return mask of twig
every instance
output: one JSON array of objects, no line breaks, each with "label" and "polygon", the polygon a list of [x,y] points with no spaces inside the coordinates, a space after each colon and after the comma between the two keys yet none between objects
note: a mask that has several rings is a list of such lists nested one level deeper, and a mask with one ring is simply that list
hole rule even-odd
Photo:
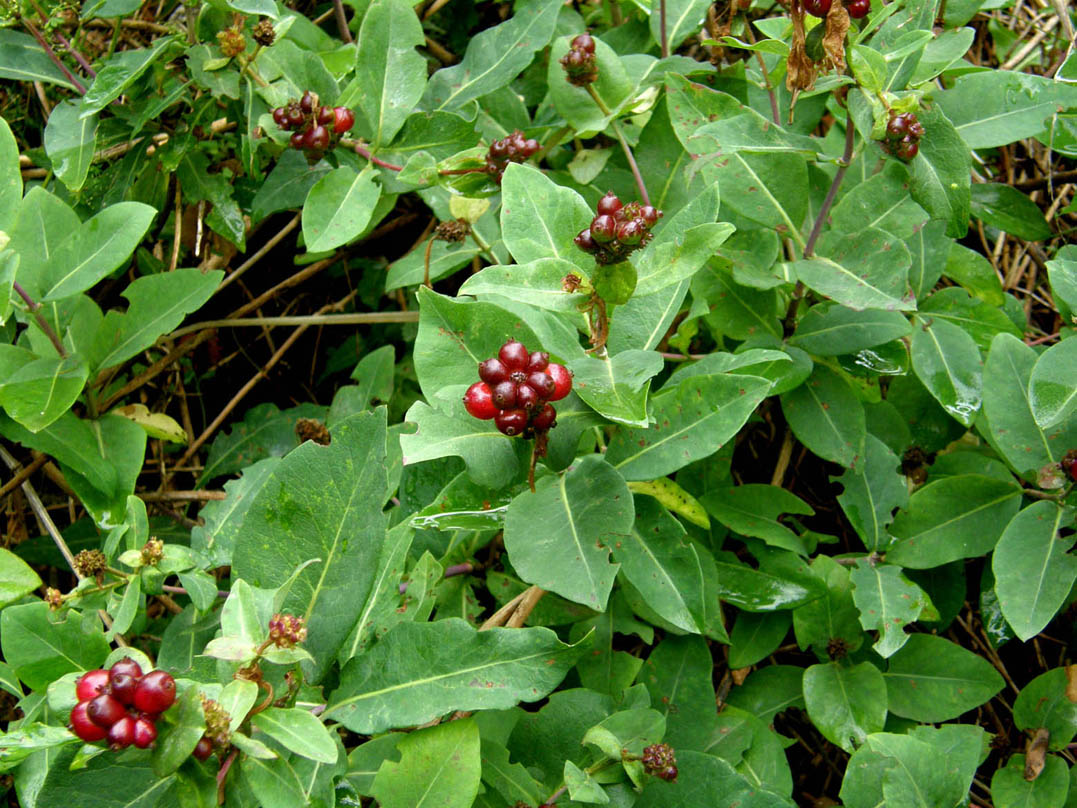
[{"label": "twig", "polygon": [[169,272],[175,271],[178,264],[182,230],[182,201],[180,181],[177,175],[174,197],[174,202],[175,216],[173,242],[169,268]]},{"label": "twig", "polygon": [[812,258],[814,247],[840,186],[852,160],[855,137],[855,127],[849,114],[846,121],[846,135],[844,152],[840,164],[825,198],[816,217],[813,227],[803,251],[803,258]]},{"label": "twig", "polygon": [[297,213],[286,225],[232,273],[225,277],[214,293],[216,294],[243,275],[246,271],[252,267],[282,240],[286,236],[300,224],[301,214]]},{"label": "twig", "polygon": [[541,598],[546,594],[547,591],[537,586],[532,586],[523,593],[523,598],[506,622],[506,628],[521,628]]},{"label": "twig", "polygon": [[339,32],[341,37],[345,43],[352,43],[353,39],[348,24],[344,9],[342,0],[333,0],[333,7]]},{"label": "twig", "polygon": [[67,354],[61,341],[47,321],[40,313],[41,304],[35,302],[17,281],[13,281],[12,287],[16,292],[24,301],[28,307],[38,325],[48,338],[57,351],[61,358],[66,358]]},{"label": "twig", "polygon": [[250,318],[235,318],[207,321],[186,326],[172,333],[173,338],[208,328],[241,327],[256,327],[286,325],[308,326],[313,325],[340,325],[406,323],[418,322],[418,312],[366,312],[364,313],[329,314],[273,316]]},{"label": "twig", "polygon": [[143,492],[136,494],[139,498],[146,502],[183,501],[195,502],[221,500],[227,499],[227,495],[225,491],[203,490],[189,490],[183,491]]},{"label": "twig", "polygon": [[15,473],[14,477],[6,483],[0,489],[0,500],[2,498],[18,487],[43,465],[49,460],[48,456],[44,454],[39,454],[30,464]]},{"label": "twig", "polygon": [[397,172],[402,171],[404,167],[383,161],[376,157],[367,149],[358,143],[354,143],[353,147],[356,154],[381,167]]},{"label": "twig", "polygon": [[22,21],[26,28],[42,47],[49,58],[60,70],[81,95],[85,95],[86,89],[63,63],[56,54],[52,48],[33,24],[33,23],[24,17]]},{"label": "twig", "polygon": [[598,94],[592,84],[587,84],[586,89],[602,113],[610,119],[610,125],[616,134],[636,182],[642,203],[648,207],[651,203],[643,179],[630,147],[617,121],[612,117],[612,113]]}]

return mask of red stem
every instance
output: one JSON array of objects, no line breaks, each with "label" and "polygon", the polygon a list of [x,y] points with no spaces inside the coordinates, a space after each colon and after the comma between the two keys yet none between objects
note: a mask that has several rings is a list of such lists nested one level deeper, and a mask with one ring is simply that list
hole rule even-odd
[{"label": "red stem", "polygon": [[82,96],[86,93],[86,89],[62,62],[48,43],[32,23],[27,19],[23,18],[22,22],[32,35],[44,49],[47,55],[73,85]]},{"label": "red stem", "polygon": [[14,280],[13,288],[19,296],[23,299],[38,325],[48,338],[62,358],[66,358],[67,355],[62,343],[47,321],[39,312],[40,304],[35,302],[18,282]]}]

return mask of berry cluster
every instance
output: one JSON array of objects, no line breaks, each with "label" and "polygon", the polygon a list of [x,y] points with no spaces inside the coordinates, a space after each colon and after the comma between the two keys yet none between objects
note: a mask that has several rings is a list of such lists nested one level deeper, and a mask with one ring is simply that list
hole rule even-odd
[{"label": "berry cluster", "polygon": [[630,253],[646,245],[652,237],[651,229],[663,213],[652,206],[633,202],[625,206],[612,190],[598,201],[597,212],[590,225],[576,236],[575,243],[580,249],[595,256],[596,263],[611,264],[626,260]]},{"label": "berry cluster", "polygon": [[[803,0],[803,6],[806,12],[819,18],[825,18],[830,10],[832,4],[832,0]],[[859,19],[865,16],[871,10],[871,0],[850,0],[844,4],[845,9],[850,17]]]},{"label": "berry cluster", "polygon": [[493,419],[499,431],[508,436],[522,435],[528,437],[544,434],[556,424],[556,412],[550,402],[564,398],[572,390],[572,375],[564,366],[549,362],[548,354],[540,351],[529,352],[520,341],[510,340],[502,345],[497,356],[480,363],[478,369],[481,381],[471,385],[463,398],[468,414],[483,420]]},{"label": "berry cluster", "polygon": [[94,669],[81,676],[76,685],[77,703],[70,715],[70,728],[82,741],[91,742],[107,739],[111,748],[118,750],[132,745],[144,749],[150,747],[157,737],[156,719],[175,702],[176,688],[174,678],[163,670],[152,671],[144,675],[139,664],[126,656],[108,669]]},{"label": "berry cluster", "polygon": [[275,123],[284,130],[294,131],[290,141],[292,147],[298,150],[324,151],[330,146],[331,135],[341,135],[349,131],[354,125],[354,113],[348,107],[337,107],[319,106],[317,94],[306,91],[299,101],[291,101],[284,106],[273,109],[272,116]]},{"label": "berry cluster", "polygon": [[675,782],[678,773],[674,751],[667,743],[656,743],[643,749],[641,761],[646,772],[651,775],[668,782]]},{"label": "berry cluster", "polygon": [[540,145],[535,139],[525,138],[522,131],[516,130],[504,138],[493,141],[490,146],[486,158],[486,170],[497,183],[501,183],[503,174],[509,162],[522,163],[540,150]]},{"label": "berry cluster", "polygon": [[1077,482],[1077,449],[1070,449],[1059,462],[1059,467],[1072,481]]},{"label": "berry cluster", "polygon": [[597,80],[598,68],[595,56],[595,41],[589,34],[584,33],[576,36],[571,42],[569,52],[559,60],[565,71],[568,82],[574,85],[583,87],[592,83]]},{"label": "berry cluster", "polygon": [[911,113],[892,114],[887,124],[884,145],[886,151],[904,161],[912,160],[918,153],[920,139],[925,132],[923,125],[919,123],[915,115]]}]

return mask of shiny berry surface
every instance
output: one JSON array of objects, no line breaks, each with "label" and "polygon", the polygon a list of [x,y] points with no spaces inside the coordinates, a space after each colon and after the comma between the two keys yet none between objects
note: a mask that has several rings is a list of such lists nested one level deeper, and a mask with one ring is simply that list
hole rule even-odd
[{"label": "shiny berry surface", "polygon": [[476,382],[469,387],[463,399],[467,413],[481,420],[488,420],[494,418],[499,409],[493,404],[490,387],[484,382]]},{"label": "shiny berry surface", "polygon": [[142,676],[143,672],[139,664],[129,657],[125,657],[113,664],[109,671],[112,676],[123,674],[129,675],[138,678]]},{"label": "shiny berry surface", "polygon": [[555,391],[556,386],[553,380],[545,370],[532,371],[527,377],[527,386],[531,387],[543,400],[548,400]]},{"label": "shiny berry surface", "polygon": [[290,144],[293,149],[300,150],[304,149],[306,146],[306,132],[295,132],[290,138]]},{"label": "shiny berry surface", "polygon": [[603,214],[612,215],[622,208],[623,204],[613,191],[609,191],[600,199],[596,207],[597,214]]},{"label": "shiny berry surface", "polygon": [[116,749],[121,749],[129,746],[133,743],[135,736],[135,719],[129,716],[124,715],[109,728],[107,735],[107,739],[111,748]]},{"label": "shiny berry surface", "polygon": [[522,370],[526,367],[530,357],[530,354],[524,345],[518,341],[514,340],[510,340],[503,345],[499,351],[498,357],[501,362],[510,372],[516,370]]},{"label": "shiny berry surface", "polygon": [[273,109],[272,116],[275,123],[282,128],[287,128],[288,120],[286,110],[282,107]]},{"label": "shiny berry surface", "polygon": [[144,676],[139,683],[135,691],[134,705],[139,711],[147,713],[161,713],[168,709],[175,701],[176,693],[175,681],[171,675],[163,671],[152,671]]},{"label": "shiny berry surface", "polygon": [[519,384],[516,388],[516,407],[531,411],[540,401],[540,397],[533,387],[527,384]]},{"label": "shiny berry surface", "polygon": [[112,675],[109,690],[110,695],[122,704],[127,705],[133,704],[135,690],[138,684],[139,679],[129,674],[122,673]]},{"label": "shiny berry surface", "polygon": [[495,424],[500,432],[511,437],[521,434],[527,426],[528,420],[528,414],[522,409],[510,409],[499,412],[495,419]]},{"label": "shiny berry surface", "polygon": [[803,5],[806,12],[816,17],[822,18],[826,16],[831,6],[831,0],[804,0]]},{"label": "shiny berry surface", "polygon": [[78,679],[76,686],[76,693],[77,697],[80,702],[89,701],[104,692],[110,681],[110,676],[109,671],[102,669],[98,669],[89,671]]},{"label": "shiny berry surface", "polygon": [[864,17],[870,12],[871,6],[870,0],[851,0],[845,7],[850,17],[857,19]]},{"label": "shiny berry surface", "polygon": [[84,742],[92,742],[104,739],[107,734],[107,729],[100,726],[91,721],[87,714],[88,702],[83,701],[76,704],[71,713],[69,722],[71,731]]},{"label": "shiny berry surface", "polygon": [[541,351],[531,352],[527,367],[527,371],[544,371],[549,363],[549,357],[548,353]]},{"label": "shiny berry surface", "polygon": [[653,227],[653,225],[657,223],[658,219],[662,216],[662,212],[650,205],[641,207],[640,212],[640,216],[648,227]]},{"label": "shiny berry surface", "polygon": [[646,229],[639,221],[633,219],[621,223],[617,229],[617,238],[620,243],[631,246],[637,245],[641,243]]},{"label": "shiny berry surface", "polygon": [[538,412],[532,416],[530,424],[531,428],[538,432],[545,432],[555,425],[556,411],[553,405],[546,403]]},{"label": "shiny berry surface", "polygon": [[335,119],[334,109],[330,107],[321,107],[316,118],[318,124],[325,126],[329,126],[334,123]]},{"label": "shiny berry surface", "polygon": [[328,148],[330,136],[328,130],[325,126],[319,125],[311,129],[308,133],[306,139],[306,143],[307,147],[314,150],[323,151]]},{"label": "shiny berry surface", "polygon": [[295,129],[303,125],[305,117],[302,111],[297,107],[293,107],[287,110],[287,120],[289,127],[287,128]]},{"label": "shiny berry surface", "polygon": [[613,216],[608,214],[600,214],[593,219],[590,228],[590,232],[593,239],[600,244],[609,242],[613,240],[616,234],[617,223]]},{"label": "shiny berry surface", "polygon": [[490,358],[479,364],[478,372],[481,380],[489,384],[493,385],[508,380],[509,370],[496,358]]},{"label": "shiny berry surface", "polygon": [[87,702],[87,714],[90,720],[101,727],[110,727],[124,716],[126,712],[122,703],[108,694],[103,694]]},{"label": "shiny berry surface", "polygon": [[492,400],[494,405],[499,409],[509,409],[516,406],[517,394],[517,385],[514,381],[509,380],[498,384],[492,388]]},{"label": "shiny berry surface", "polygon": [[333,111],[333,126],[335,133],[342,134],[351,130],[355,121],[354,114],[349,108],[343,107],[336,107]]},{"label": "shiny berry surface", "polygon": [[137,747],[143,749],[149,748],[153,744],[157,737],[157,730],[155,725],[152,721],[145,717],[140,717],[134,721],[133,738],[133,744]]},{"label": "shiny berry surface", "polygon": [[204,735],[199,741],[192,754],[195,758],[201,761],[207,760],[213,753],[213,745]]},{"label": "shiny berry surface", "polygon": [[597,249],[597,245],[592,237],[590,229],[586,228],[579,233],[575,238],[575,244],[582,250],[586,252],[593,252]]},{"label": "shiny berry surface", "polygon": [[554,391],[548,398],[549,401],[555,401],[563,399],[572,390],[572,374],[568,369],[559,364],[551,363],[545,371],[550,376],[554,383]]},{"label": "shiny berry surface", "polygon": [[571,47],[582,51],[588,54],[593,54],[595,51],[595,43],[593,38],[588,34],[584,33],[576,36],[571,42]]},{"label": "shiny berry surface", "polygon": [[301,98],[299,104],[300,108],[303,112],[308,114],[312,112],[314,104],[314,96],[310,91],[306,91]]}]

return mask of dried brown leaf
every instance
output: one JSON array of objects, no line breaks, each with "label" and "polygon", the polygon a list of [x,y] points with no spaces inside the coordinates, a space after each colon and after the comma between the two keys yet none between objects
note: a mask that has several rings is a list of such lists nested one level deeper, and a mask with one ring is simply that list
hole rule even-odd
[{"label": "dried brown leaf", "polygon": [[807,90],[814,87],[816,74],[814,62],[807,56],[805,45],[804,9],[798,0],[794,0],[790,10],[793,26],[793,36],[787,65],[786,86],[788,90],[794,94],[794,104],[797,93],[802,90]]},{"label": "dried brown leaf", "polygon": [[1028,742],[1026,748],[1026,759],[1024,773],[1024,780],[1031,782],[1038,778],[1045,766],[1049,737],[1049,731],[1042,727],[1037,729]]},{"label": "dried brown leaf", "polygon": [[845,39],[850,26],[850,17],[841,2],[833,2],[825,20],[826,30],[823,39],[823,48],[826,55],[825,63],[827,70],[832,68],[840,74],[844,72],[846,68],[845,57]]}]

